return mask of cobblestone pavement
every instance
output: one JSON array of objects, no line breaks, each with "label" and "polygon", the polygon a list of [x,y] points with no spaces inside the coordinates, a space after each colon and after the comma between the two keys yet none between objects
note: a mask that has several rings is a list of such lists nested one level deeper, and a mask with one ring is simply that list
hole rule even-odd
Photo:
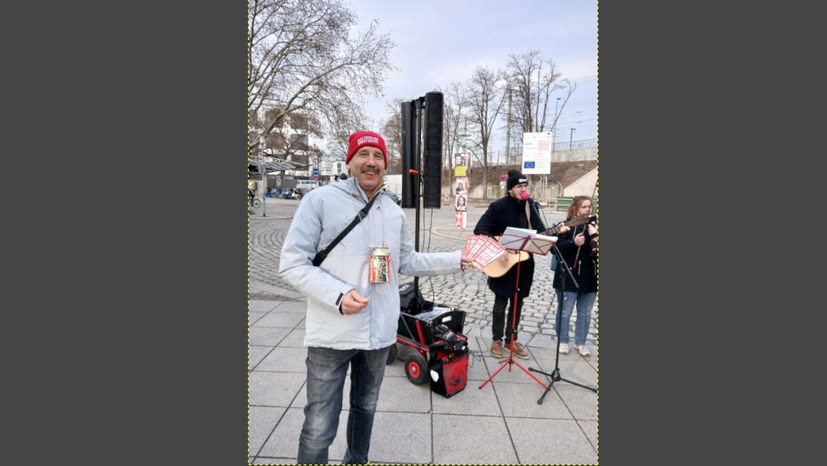
[{"label": "cobblestone pavement", "polygon": [[[249,262],[251,279],[281,288],[295,289],[278,275],[279,253],[299,200],[268,199],[262,208],[251,208],[249,224]],[[422,278],[418,284],[425,299],[462,310],[467,313],[464,330],[465,335],[490,337],[491,313],[493,294],[487,287],[485,274],[471,270],[462,273]],[[557,304],[551,285],[553,273],[550,269],[550,254],[545,256],[535,256],[535,275],[531,293],[524,303],[519,330],[520,340],[525,346],[533,338],[548,338],[553,335]],[[449,251],[463,248],[467,235],[472,234],[474,226],[491,201],[472,200],[469,205],[466,230],[454,227],[454,210],[447,205],[439,209],[423,209],[420,213],[420,251]],[[597,347],[598,298],[593,309],[588,340],[589,345]],[[565,219],[565,213],[544,209],[540,211],[548,226]],[[415,208],[405,208],[411,231],[415,236]],[[251,293],[250,299],[268,300],[277,298],[264,292]],[[576,309],[570,321],[570,338],[573,338]],[[413,277],[401,276],[399,284],[413,281]]]}]

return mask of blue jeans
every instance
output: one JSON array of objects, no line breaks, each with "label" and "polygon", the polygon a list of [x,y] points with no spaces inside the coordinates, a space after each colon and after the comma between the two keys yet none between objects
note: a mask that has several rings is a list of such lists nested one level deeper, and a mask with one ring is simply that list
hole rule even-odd
[{"label": "blue jeans", "polygon": [[368,464],[368,454],[375,411],[390,347],[376,350],[337,350],[328,348],[310,347],[306,358],[307,376],[307,403],[304,409],[305,417],[299,441],[298,464],[326,464],[328,460],[328,450],[336,435],[341,411],[345,378],[349,365],[351,370],[350,408],[347,427],[347,447],[343,464]]},{"label": "blue jeans", "polygon": [[597,293],[596,292],[582,293],[568,291],[563,294],[560,290],[556,290],[558,302],[562,302],[562,316],[560,324],[562,330],[558,328],[557,333],[561,343],[569,344],[569,327],[571,315],[576,303],[577,311],[577,315],[575,325],[575,344],[580,346],[585,345],[589,329],[591,313]]}]

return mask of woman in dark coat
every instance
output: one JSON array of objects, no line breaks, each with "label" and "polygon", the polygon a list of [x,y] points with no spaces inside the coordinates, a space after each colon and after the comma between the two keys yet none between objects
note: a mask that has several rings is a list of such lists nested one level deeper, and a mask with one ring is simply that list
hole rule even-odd
[{"label": "woman in dark coat", "polygon": [[[519,263],[519,292],[516,309],[516,320],[514,314],[514,297],[517,284],[518,267],[516,264],[506,273],[500,277],[488,277],[488,286],[495,295],[492,316],[492,344],[490,352],[495,357],[503,357],[503,334],[506,336],[505,348],[509,348],[512,338],[512,321],[514,325],[514,342],[513,355],[528,360],[528,354],[516,340],[523,300],[529,295],[534,275],[534,262],[533,255],[529,254],[528,259]],[[507,227],[527,228],[541,232],[547,229],[540,216],[536,203],[527,197],[527,179],[519,171],[509,170],[507,182],[507,195],[490,204],[487,210],[479,220],[474,230],[474,234],[490,236],[501,236]],[[508,307],[508,324],[505,326],[505,313],[506,303]]]},{"label": "woman in dark coat", "polygon": [[[558,235],[557,245],[578,286],[577,287],[559,263],[554,272],[553,286],[562,309],[560,328],[557,332],[560,343],[560,354],[569,354],[569,325],[572,312],[577,306],[577,315],[575,325],[575,348],[583,356],[591,355],[586,346],[592,308],[596,299],[598,279],[597,274],[597,249],[598,231],[595,223],[578,226]],[[575,196],[569,208],[567,221],[580,216],[592,214],[594,204],[590,196]],[[563,278],[565,278],[565,294],[561,290]]]}]

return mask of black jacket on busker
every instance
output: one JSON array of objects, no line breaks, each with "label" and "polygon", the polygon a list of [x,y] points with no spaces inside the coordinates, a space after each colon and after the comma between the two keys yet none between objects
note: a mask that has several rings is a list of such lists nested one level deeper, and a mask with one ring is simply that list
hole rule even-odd
[{"label": "black jacket on busker", "polygon": [[[501,236],[507,227],[529,228],[528,220],[526,214],[526,202],[533,202],[531,209],[531,224],[530,228],[540,233],[547,229],[539,215],[536,203],[530,200],[522,202],[515,199],[509,195],[490,203],[487,210],[479,220],[474,230],[474,234],[490,236]],[[516,264],[506,273],[500,277],[488,277],[488,286],[497,296],[514,297],[518,266]],[[529,254],[529,258],[520,263],[520,291],[519,296],[524,297],[529,295],[534,273],[534,264],[533,254]]]},{"label": "black jacket on busker", "polygon": [[[588,224],[574,227],[566,233],[558,234],[557,246],[566,262],[571,269],[573,275],[579,287],[575,286],[571,279],[559,263],[554,271],[553,288],[560,289],[562,275],[566,273],[566,291],[575,291],[579,293],[597,292],[597,255],[593,253],[591,245],[591,236],[588,232]],[[580,233],[584,233],[585,243],[578,248],[574,242],[574,237]]]}]

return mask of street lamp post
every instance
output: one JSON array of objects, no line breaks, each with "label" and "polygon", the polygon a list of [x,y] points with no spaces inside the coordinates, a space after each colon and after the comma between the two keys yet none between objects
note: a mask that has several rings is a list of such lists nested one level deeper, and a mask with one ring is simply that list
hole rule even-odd
[{"label": "street lamp post", "polygon": [[556,128],[557,122],[559,118],[558,107],[559,107],[560,97],[556,98],[555,112],[555,116],[552,128],[551,127],[552,137],[552,142],[551,153],[555,152],[555,148],[557,141],[557,132]]},{"label": "street lamp post", "polygon": [[573,146],[573,134],[575,130],[575,128],[571,128],[570,135],[570,150],[572,150]]},{"label": "street lamp post", "polygon": [[265,141],[265,137],[264,133],[259,133],[259,147],[258,156],[260,164],[263,160],[264,152]]},{"label": "street lamp post", "polygon": [[559,105],[561,98],[557,96],[556,100],[555,109],[555,116],[552,128],[553,140],[552,148],[552,152],[554,152],[554,146],[556,143],[557,137],[557,133],[556,126],[559,119],[559,110],[558,112]]},{"label": "street lamp post", "polygon": [[260,132],[259,137],[259,161],[260,165],[259,167],[261,178],[260,188],[262,199],[262,216],[266,218],[266,202],[267,178],[265,162],[264,158],[265,138],[265,134]]},{"label": "street lamp post", "polygon": [[556,98],[555,113],[555,118],[553,127],[556,128],[556,124],[559,117],[559,110],[558,112],[559,105],[561,98],[559,97]]}]

